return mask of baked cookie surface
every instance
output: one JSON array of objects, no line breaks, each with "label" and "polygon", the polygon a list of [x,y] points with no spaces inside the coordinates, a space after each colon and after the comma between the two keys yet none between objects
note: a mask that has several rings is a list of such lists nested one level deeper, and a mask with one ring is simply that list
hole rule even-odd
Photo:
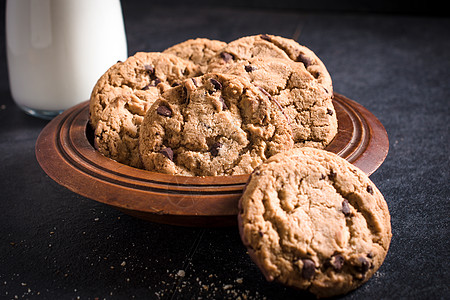
[{"label": "baked cookie surface", "polygon": [[106,71],[98,81],[91,94],[90,105],[90,122],[95,134],[95,148],[104,155],[117,161],[135,167],[143,167],[139,157],[138,145],[139,127],[147,110],[156,99],[162,91],[186,78],[200,75],[199,67],[192,63],[179,58],[174,55],[154,52],[139,52],[122,62],[118,62]]},{"label": "baked cookie surface", "polygon": [[327,297],[346,293],[356,288],[368,280],[382,264],[389,248],[391,236],[390,216],[387,205],[381,193],[363,172],[335,154],[322,150],[304,147],[277,154],[255,169],[240,201],[238,219],[241,237],[251,257],[269,281],[273,280],[289,286],[310,291],[320,297]]},{"label": "baked cookie surface", "polygon": [[331,142],[337,132],[337,117],[332,102],[332,97],[302,64],[297,63],[287,59],[254,57],[232,63],[210,65],[209,71],[235,75],[245,78],[258,87],[267,92],[278,105],[282,108],[283,112],[288,118],[293,130],[294,141],[300,146],[310,146],[318,148],[323,148]]},{"label": "baked cookie surface", "polygon": [[291,39],[273,35],[263,34],[251,36],[243,37],[231,42],[225,47],[214,57],[209,61],[212,68],[218,67],[218,66],[235,62],[245,61],[255,57],[266,58],[276,58],[287,59],[302,64],[306,69],[323,87],[328,94],[332,97],[333,91],[331,76],[323,63],[312,50]]},{"label": "baked cookie surface", "polygon": [[170,47],[163,51],[163,53],[169,53],[190,61],[197,65],[202,69],[202,73],[206,73],[206,69],[209,63],[210,59],[214,56],[223,48],[228,44],[224,42],[216,40],[212,40],[205,38],[197,38],[195,39],[190,39]]},{"label": "baked cookie surface", "polygon": [[156,101],[148,111],[141,127],[139,145],[142,162],[147,170],[171,174],[205,176],[248,174],[258,165],[270,156],[293,147],[292,131],[281,111],[266,94],[243,78],[229,75],[215,74],[207,74],[200,77],[185,80],[181,85],[168,90]]}]

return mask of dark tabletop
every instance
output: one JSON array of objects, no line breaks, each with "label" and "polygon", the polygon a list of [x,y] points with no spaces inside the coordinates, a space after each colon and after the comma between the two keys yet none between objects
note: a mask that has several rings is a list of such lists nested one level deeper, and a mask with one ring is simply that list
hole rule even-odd
[{"label": "dark tabletop", "polygon": [[[312,49],[323,61],[332,75],[335,91],[357,101],[371,111],[384,125],[389,135],[390,147],[386,160],[371,178],[384,195],[390,210],[393,236],[390,249],[383,265],[366,284],[342,298],[353,299],[450,299],[449,170],[450,41],[450,18],[439,14],[400,14],[394,11],[379,12],[332,10],[303,10],[299,8],[212,7],[204,8],[160,2],[156,5],[143,5],[136,1],[123,1],[123,9],[130,55],[138,51],[161,51],[167,47],[190,38],[201,37],[230,41],[242,36],[267,33],[293,38]],[[292,299],[312,296],[267,282],[247,255],[236,228],[190,228],[151,223],[131,217],[109,207],[78,195],[57,184],[44,173],[36,161],[34,148],[37,137],[48,122],[26,115],[13,102],[9,89],[4,40],[4,8],[2,6],[0,67],[0,299],[96,299],[184,299],[188,298],[219,299]]]}]

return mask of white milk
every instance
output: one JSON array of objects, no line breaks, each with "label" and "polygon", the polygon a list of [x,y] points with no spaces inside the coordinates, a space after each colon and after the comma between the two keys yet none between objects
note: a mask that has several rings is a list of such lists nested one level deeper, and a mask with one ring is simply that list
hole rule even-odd
[{"label": "white milk", "polygon": [[120,0],[8,0],[6,8],[6,32],[8,65],[11,93],[16,103],[27,112],[33,115],[51,118],[66,109],[82,101],[89,99],[92,90],[97,80],[108,68],[119,60],[125,60],[127,56],[127,46]]}]

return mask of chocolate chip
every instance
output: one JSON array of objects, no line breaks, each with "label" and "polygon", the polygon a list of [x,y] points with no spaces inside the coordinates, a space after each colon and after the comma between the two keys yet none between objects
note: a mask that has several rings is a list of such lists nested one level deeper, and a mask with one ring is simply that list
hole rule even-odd
[{"label": "chocolate chip", "polygon": [[175,87],[180,85],[180,83],[176,82],[174,82],[171,86],[171,87]]},{"label": "chocolate chip", "polygon": [[213,78],[210,78],[210,81],[213,85],[216,91],[217,90],[221,90],[222,88],[222,84],[220,82]]},{"label": "chocolate chip", "polygon": [[265,34],[261,34],[260,37],[260,38],[264,40],[271,41],[271,37],[269,35]]},{"label": "chocolate chip", "polygon": [[333,115],[333,110],[329,109],[328,107],[327,110],[327,114],[331,116]]},{"label": "chocolate chip", "polygon": [[157,78],[152,82],[152,86],[157,86],[160,82],[161,84],[161,80],[158,78]]},{"label": "chocolate chip", "polygon": [[256,70],[257,68],[254,66],[250,65],[246,65],[244,68],[246,72],[252,72]]},{"label": "chocolate chip", "polygon": [[304,54],[302,53],[298,55],[297,60],[297,61],[302,62],[305,66],[306,68],[312,64],[312,59]]},{"label": "chocolate chip", "polygon": [[350,207],[347,199],[345,199],[342,203],[342,212],[345,216],[349,216],[351,213]]},{"label": "chocolate chip", "polygon": [[184,86],[183,87],[183,92],[184,94],[182,95],[185,95],[185,103],[187,106],[190,102],[190,98],[188,94],[187,88]]},{"label": "chocolate chip", "polygon": [[366,259],[363,257],[359,257],[357,260],[358,264],[355,268],[358,272],[363,274],[367,272],[369,270],[370,266],[370,262]]},{"label": "chocolate chip", "polygon": [[170,117],[172,116],[172,112],[171,109],[164,105],[160,105],[159,107],[158,105],[157,112],[158,114],[165,117]]},{"label": "chocolate chip", "polygon": [[156,79],[152,81],[144,87],[143,86],[142,90],[148,90],[150,86],[151,87],[156,87],[160,82],[161,84],[161,80],[158,78],[156,78]]},{"label": "chocolate chip", "polygon": [[343,266],[345,261],[343,256],[339,254],[334,254],[331,258],[330,263],[332,267],[333,267],[335,271],[339,271],[341,270]]},{"label": "chocolate chip", "polygon": [[366,189],[368,193],[370,193],[372,196],[374,192],[372,186],[370,185],[368,185]]},{"label": "chocolate chip", "polygon": [[169,147],[167,147],[160,150],[161,155],[162,154],[166,157],[172,161],[173,161],[173,150]]},{"label": "chocolate chip", "polygon": [[222,59],[226,62],[228,62],[234,59],[233,55],[229,53],[225,52],[221,52],[220,55]]},{"label": "chocolate chip", "polygon": [[189,72],[191,71],[187,68],[186,67],[183,71],[183,75],[186,77],[192,77],[188,75],[191,73]]},{"label": "chocolate chip", "polygon": [[304,279],[312,279],[315,273],[315,262],[310,259],[302,259],[303,264],[302,273],[303,274],[301,274]]},{"label": "chocolate chip", "polygon": [[215,142],[215,143],[211,145],[210,149],[209,149],[212,156],[217,156],[219,154],[219,150],[222,146],[222,143],[218,142]]},{"label": "chocolate chip", "polygon": [[228,108],[226,104],[224,99],[221,97],[219,97],[220,102],[221,100],[222,106],[222,110],[227,110]]},{"label": "chocolate chip", "polygon": [[337,173],[335,172],[331,169],[329,174],[328,176],[330,180],[335,180],[337,176]]},{"label": "chocolate chip", "polygon": [[323,173],[320,178],[320,180],[324,180],[326,177]]}]

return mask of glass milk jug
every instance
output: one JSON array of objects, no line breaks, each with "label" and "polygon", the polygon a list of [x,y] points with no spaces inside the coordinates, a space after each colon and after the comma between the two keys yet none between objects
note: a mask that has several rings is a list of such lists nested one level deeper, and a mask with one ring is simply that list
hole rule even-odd
[{"label": "glass milk jug", "polygon": [[108,68],[119,60],[125,60],[127,56],[127,46],[120,0],[7,0],[6,9],[6,34],[7,56],[11,95],[17,105],[29,114],[43,118],[50,119],[73,105],[89,99],[92,90],[97,80]]}]

